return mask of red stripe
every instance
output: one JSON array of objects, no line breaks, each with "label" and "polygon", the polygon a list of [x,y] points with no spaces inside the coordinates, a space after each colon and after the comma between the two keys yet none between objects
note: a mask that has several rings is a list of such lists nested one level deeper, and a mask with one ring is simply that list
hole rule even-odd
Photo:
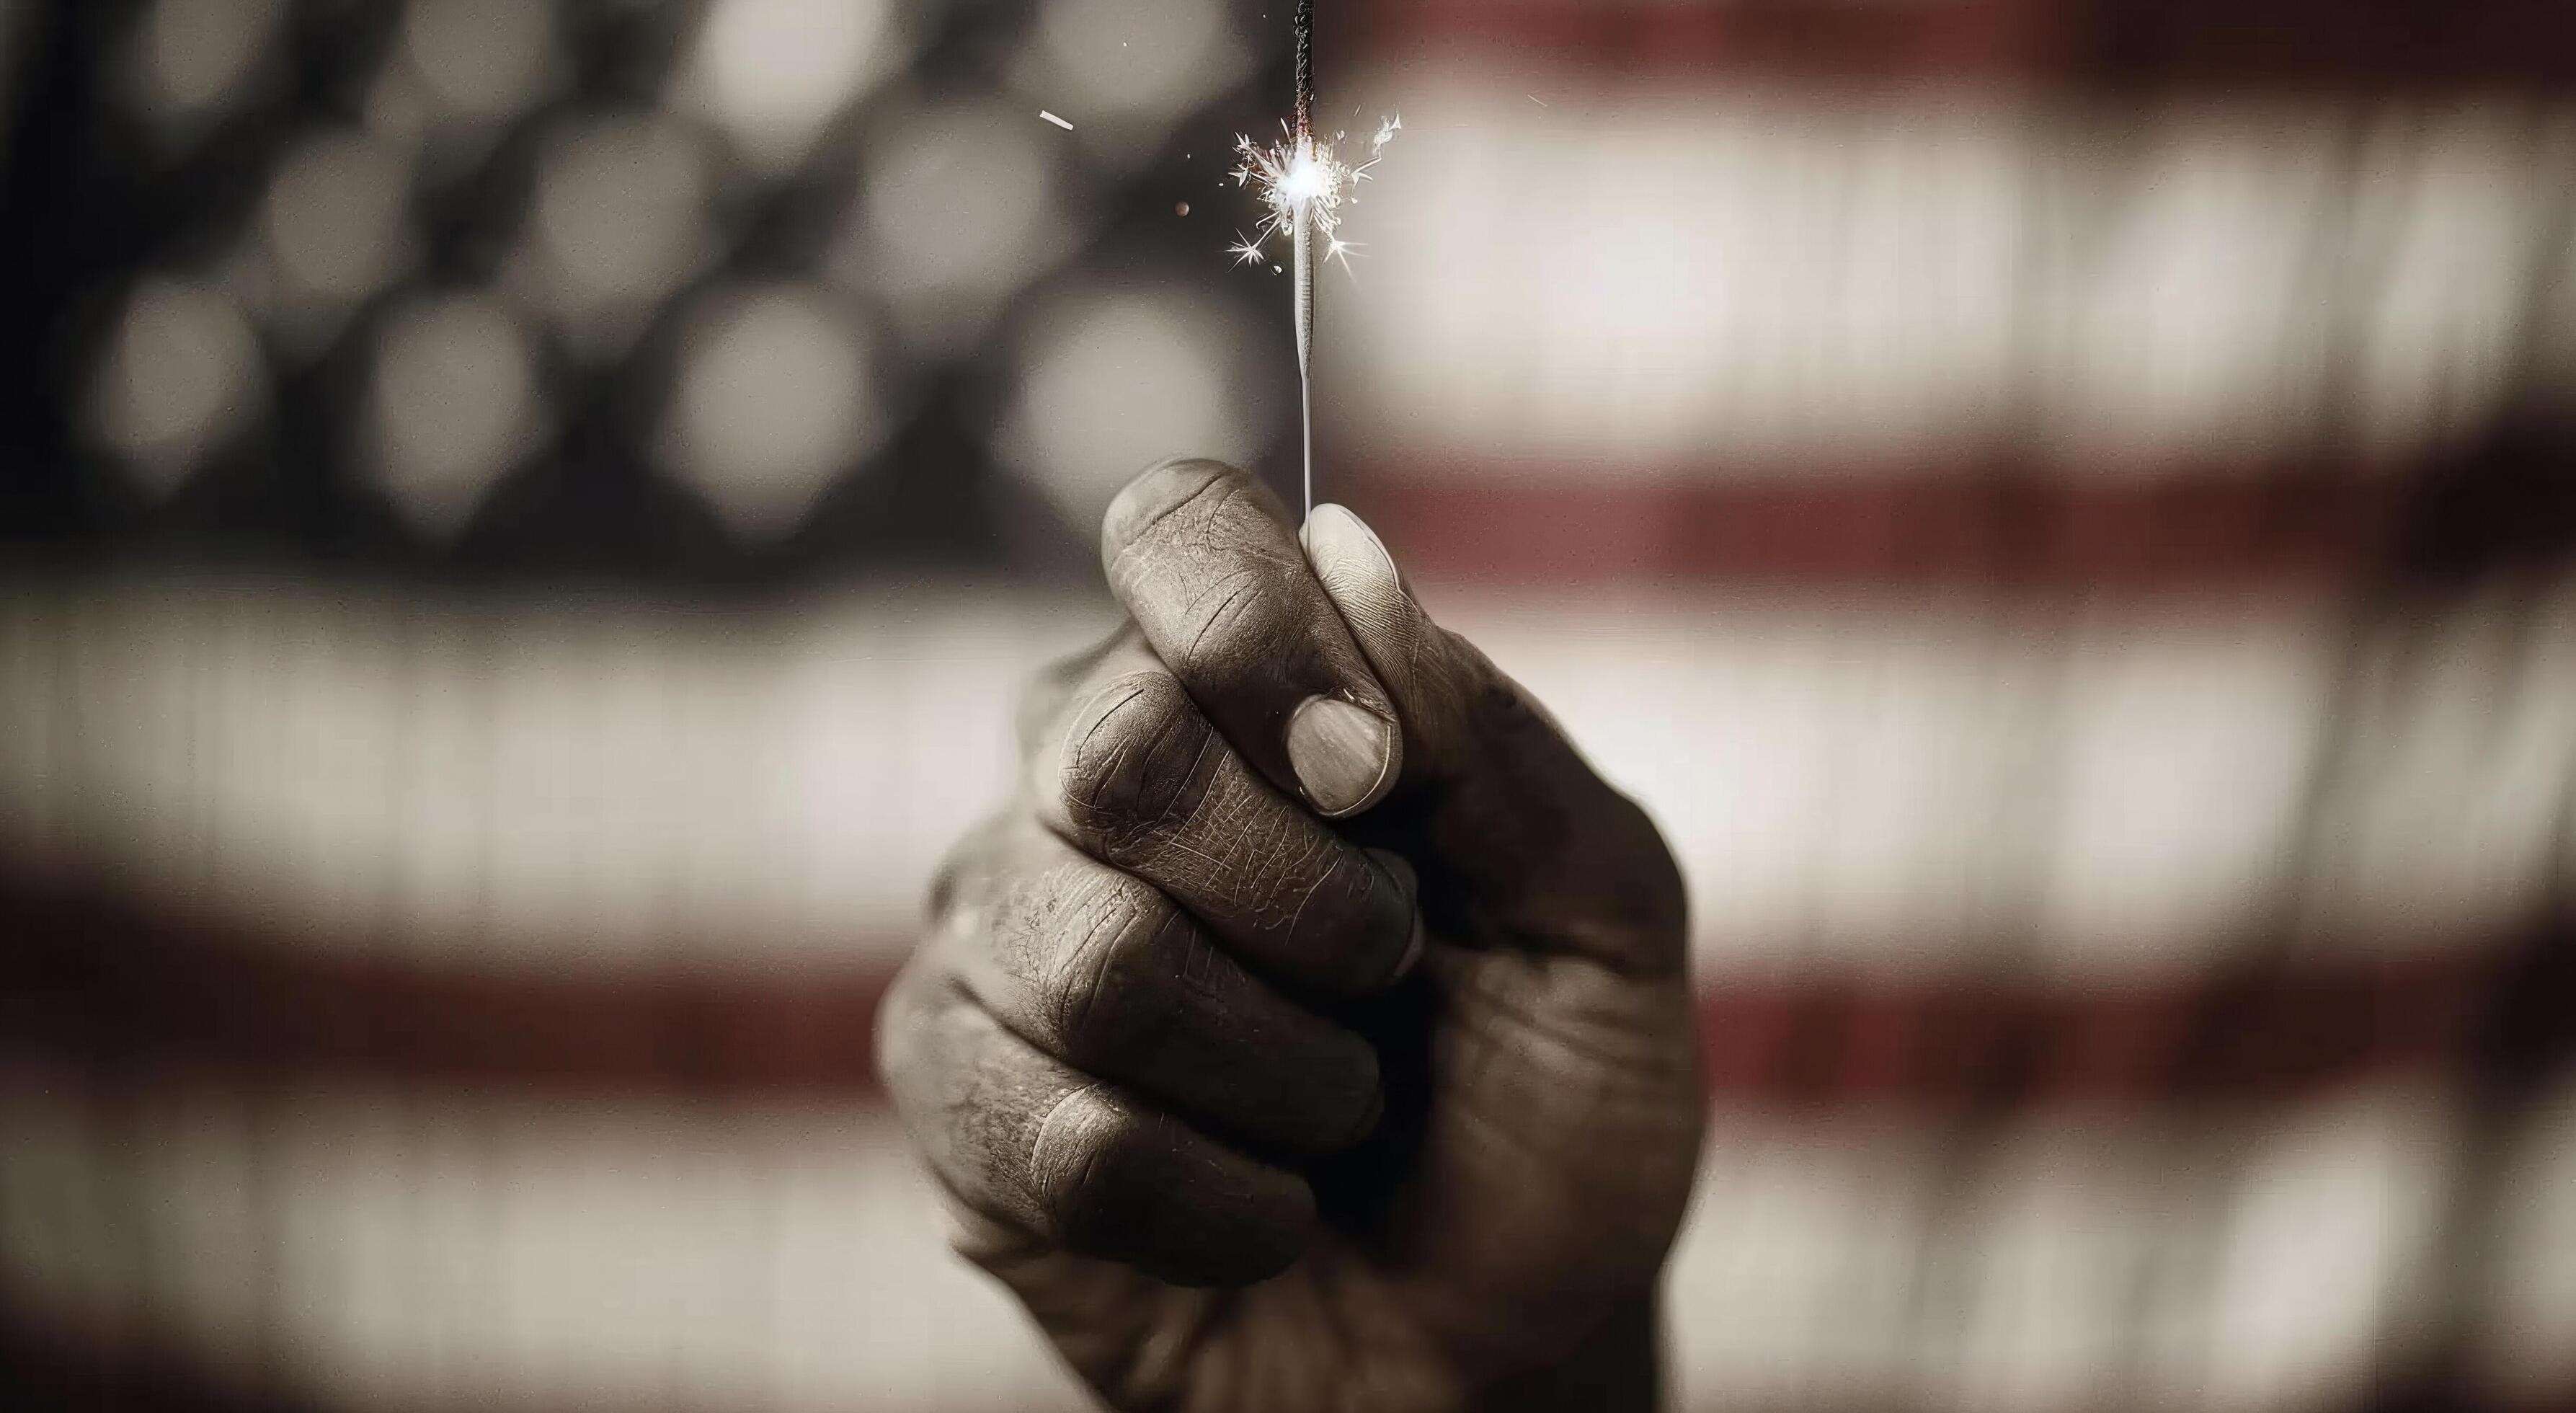
[{"label": "red stripe", "polygon": [[1541,468],[1393,462],[1355,469],[1352,505],[1403,546],[1408,568],[1428,580],[1527,588],[1692,583],[1750,586],[2059,589],[2135,594],[2209,590],[2298,591],[2341,587],[2360,579],[2458,585],[2505,569],[2555,571],[2576,560],[2576,491],[2565,434],[2506,425],[2451,457],[2399,476],[2353,468],[2243,466],[2130,480],[2063,469],[2040,475],[2009,466],[1888,473],[1825,470],[1750,479],[1712,468],[1651,477],[1572,466]]},{"label": "red stripe", "polygon": [[2133,483],[1961,476],[1919,477],[1819,476],[1751,481],[1705,476],[1652,480],[1563,473],[1496,475],[1381,466],[1352,476],[1354,506],[1405,550],[1407,569],[1431,581],[1503,586],[1704,583],[1789,586],[2026,587],[2146,592],[2211,589],[2274,590],[2332,586],[2353,576],[2385,544],[2400,492],[2392,482],[2349,476],[2196,477]]},{"label": "red stripe", "polygon": [[[20,919],[20,943],[0,958],[0,1044],[116,1065],[278,1073],[323,1072],[445,1084],[582,1093],[819,1094],[869,1103],[879,1098],[870,1035],[889,976],[880,968],[676,969],[639,975],[490,972],[277,947],[223,929],[176,924],[98,898],[22,890],[0,893],[0,912]],[[2576,1027],[2576,980],[2563,965],[2545,977],[2552,995],[2537,998],[2511,947],[2458,948],[2391,961],[2323,961],[2122,988],[1964,979],[1884,981],[1811,974],[1714,986],[1700,1002],[1712,1095],[1727,1102],[1795,1108],[1887,1103],[1935,1111],[1966,1105],[2151,1105],[2202,1098],[2293,1099],[2373,1078],[2455,1065],[2508,998],[2519,1013],[2554,1015],[2555,1036],[2526,1037],[2550,1049]]]},{"label": "red stripe", "polygon": [[1367,45],[1385,58],[1449,54],[1638,74],[1751,74],[1798,79],[2024,78],[2093,87],[2320,89],[2335,92],[2576,87],[2576,27],[2562,7],[2516,0],[1907,0],[1903,3],[1856,3],[1850,0],[1524,0],[1383,0],[1365,8]]},{"label": "red stripe", "polygon": [[78,1410],[82,1413],[317,1413],[325,1405],[280,1394],[223,1389],[186,1359],[154,1347],[105,1348],[49,1329],[43,1318],[16,1312],[0,1302],[0,1407],[18,1410]]},{"label": "red stripe", "polygon": [[1591,0],[1396,0],[1367,7],[1370,46],[1382,54],[1461,53],[1592,66],[1626,73],[1747,70],[1801,77],[1896,77],[2027,73],[2055,67],[2065,6],[2048,0],[1930,0],[1893,4],[1832,3],[1828,0],[1744,0],[1691,4],[1654,0],[1602,3]]},{"label": "red stripe", "polygon": [[[144,1342],[110,1349],[51,1331],[43,1319],[19,1313],[0,1302],[0,1405],[12,1409],[80,1410],[84,1413],[316,1413],[327,1404],[281,1392],[226,1391],[185,1358]],[[2382,1413],[2576,1413],[2576,1392],[2511,1401],[2464,1378],[2435,1376],[2375,1388],[2365,1405]],[[1819,1413],[1836,1413],[1838,1404],[1750,1404],[1732,1395],[1721,1401],[1689,1399],[1680,1407],[1739,1413],[1747,1406],[1803,1407]],[[688,1413],[693,1397],[676,1386],[652,1398],[650,1406],[665,1413]],[[1905,1407],[1933,1401],[1897,1399],[1850,1407],[1847,1413]],[[567,1388],[562,1398],[566,1407],[593,1407],[595,1401]],[[942,1408],[961,1411],[965,1405],[943,1400]],[[1673,1337],[1686,1345],[1692,1335],[1678,1330]]]},{"label": "red stripe", "polygon": [[2379,964],[2349,963],[2204,978],[2173,985],[2076,990],[2023,983],[1927,982],[1900,988],[1828,981],[1718,988],[1703,997],[1700,1010],[1712,1092],[1719,1099],[1796,1109],[1891,1104],[1936,1114],[1974,1107],[2138,1106],[2210,1100],[2297,1101],[2375,1078],[2442,1071],[2469,1058],[2470,1022],[2494,978],[2495,953],[2470,958],[2440,955]]},{"label": "red stripe", "polygon": [[2564,5],[2530,0],[2093,0],[2072,8],[2083,16],[2071,57],[2078,72],[2118,82],[2145,82],[2173,86],[2218,83],[2313,87],[2341,91],[2527,88],[2565,90],[2576,84],[2576,22]]},{"label": "red stripe", "polygon": [[560,972],[442,967],[355,947],[346,954],[270,945],[233,928],[174,922],[95,895],[0,888],[0,916],[16,917],[21,941],[0,956],[0,1034],[115,1062],[252,1070],[346,1072],[445,1083],[579,1091],[697,1090],[872,1095],[876,1087],[871,1045],[875,1013],[890,977],[881,965],[809,968]]}]

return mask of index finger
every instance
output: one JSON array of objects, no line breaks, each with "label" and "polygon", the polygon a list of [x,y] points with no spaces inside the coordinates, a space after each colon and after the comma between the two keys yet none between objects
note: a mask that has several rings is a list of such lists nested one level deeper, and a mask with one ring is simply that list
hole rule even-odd
[{"label": "index finger", "polygon": [[1120,493],[1104,520],[1103,559],[1110,585],[1156,654],[1244,759],[1274,784],[1328,818],[1355,816],[1380,802],[1401,773],[1403,744],[1395,706],[1312,571],[1285,509],[1255,478],[1212,460],[1180,460],[1152,467]]}]

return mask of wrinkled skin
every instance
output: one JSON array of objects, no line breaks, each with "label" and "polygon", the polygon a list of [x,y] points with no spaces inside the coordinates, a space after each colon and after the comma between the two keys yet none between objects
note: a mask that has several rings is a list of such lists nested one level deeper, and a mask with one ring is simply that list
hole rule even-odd
[{"label": "wrinkled skin", "polygon": [[[1045,674],[1024,710],[1025,790],[953,854],[934,893],[932,933],[888,999],[880,1059],[914,1141],[950,1203],[960,1249],[1012,1289],[1072,1366],[1114,1407],[1232,1413],[1318,1409],[1645,1408],[1655,1399],[1656,1284],[1695,1170],[1702,1118],[1684,955],[1684,898],[1671,856],[1644,813],[1597,778],[1543,712],[1472,647],[1426,619],[1376,538],[1345,511],[1319,510],[1301,543],[1276,501],[1240,471],[1189,461],[1149,470],[1110,511],[1103,560],[1132,623],[1108,644]],[[1376,786],[1327,820],[1286,742],[1298,706],[1321,695],[1397,724]]]}]

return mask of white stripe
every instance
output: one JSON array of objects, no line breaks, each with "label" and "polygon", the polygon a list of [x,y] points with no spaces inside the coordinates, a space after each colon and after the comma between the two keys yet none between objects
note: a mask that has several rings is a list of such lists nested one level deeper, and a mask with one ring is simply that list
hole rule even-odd
[{"label": "white stripe", "polygon": [[1736,82],[1696,85],[1551,74],[1546,112],[1529,106],[1530,73],[1457,64],[1406,67],[1370,89],[1408,124],[1349,227],[1370,252],[1356,280],[1328,291],[1341,333],[1324,375],[1387,466],[1472,460],[1491,474],[1580,463],[1588,475],[1748,474],[1964,463],[2035,437],[2070,476],[2136,476],[2320,451],[2376,459],[2427,449],[2480,425],[2509,387],[2512,354],[2543,288],[2535,258],[2559,190],[2571,114],[2480,101],[2430,108],[2280,100],[2093,109],[2018,105],[1989,91],[1921,87],[1866,98]]},{"label": "white stripe", "polygon": [[2424,1313],[2407,1295],[2431,1284],[2448,1196],[2446,1107],[2421,1094],[2389,1089],[2265,1119],[2204,1114],[2125,1122],[2046,1121],[1973,1142],[1928,1123],[1851,1114],[1825,1121],[1719,1111],[1697,1203],[1668,1275],[1676,1358],[1685,1407],[1739,1409],[1876,1406],[2035,1412],[2066,1407],[2288,1409],[2350,1403],[2419,1330]]},{"label": "white stripe", "polygon": [[[164,1339],[235,1386],[271,1374],[333,1406],[510,1407],[679,1400],[712,1409],[875,1407],[982,1409],[1080,1407],[1005,1297],[954,1258],[894,1122],[821,1110],[642,1103],[539,1105],[451,1093],[165,1088],[114,1102],[56,1075],[0,1072],[0,1276],[9,1298],[98,1340]],[[2450,1109],[2430,1094],[2391,1087],[2288,1112],[2032,1120],[1979,1140],[1919,1119],[1716,1114],[1700,1195],[1668,1277],[1672,1346],[1687,1406],[1741,1409],[1876,1406],[2039,1412],[2068,1406],[2290,1409],[2356,1401],[2422,1327],[2450,1197]],[[2521,1306],[2498,1356],[2526,1384],[2563,1362]],[[2564,1246],[2505,1259],[2524,1270]]]},{"label": "white stripe", "polygon": [[728,1110],[657,1104],[551,1107],[458,1095],[167,1088],[120,1106],[55,1074],[0,1073],[0,1278],[11,1302],[108,1346],[163,1339],[226,1385],[247,1388],[266,1376],[329,1406],[461,1408],[636,1406],[669,1398],[705,1409],[1077,1409],[1086,1407],[1002,1293],[947,1250],[942,1223],[891,1119],[803,1109]]},{"label": "white stripe", "polygon": [[[2478,939],[2535,915],[2564,860],[2550,855],[2576,774],[2576,596],[2563,592],[2530,608],[2485,598],[2433,604],[2362,635],[2349,745],[2329,742],[2345,626],[2326,608],[2218,603],[2032,614],[1917,599],[1901,606],[1748,600],[1539,608],[1496,604],[1444,613],[1558,712],[1597,764],[1659,816],[1692,884],[1701,965],[1718,972],[1793,964],[1883,968],[2042,967],[2081,981],[2187,969],[2276,925],[2301,949],[2395,951]],[[2323,774],[2316,817],[2304,816],[2311,771]]]},{"label": "white stripe", "polygon": [[[1705,966],[2044,967],[2080,980],[2188,968],[2269,928],[2317,948],[2394,950],[2479,940],[2533,915],[2562,860],[2552,858],[2576,765],[2576,594],[2530,606],[2486,598],[2427,604],[2369,633],[2347,667],[2341,621],[2326,608],[2214,602],[2004,614],[1970,600],[1466,601],[1445,613],[1555,708],[1601,767],[1656,812],[1690,875]],[[906,946],[938,854],[1011,787],[1008,715],[1026,670],[1098,629],[1093,615],[992,596],[855,599],[779,616],[425,609],[328,591],[154,583],[86,599],[28,591],[0,598],[0,721],[0,824],[13,854],[103,860],[146,894],[253,922],[313,946],[370,946],[487,965],[612,966],[679,959],[762,968],[783,957],[847,960]]]},{"label": "white stripe", "polygon": [[138,888],[329,946],[385,945],[489,963],[626,964],[694,943],[755,957],[901,943],[918,916],[923,882],[947,845],[1005,796],[1012,776],[1011,709],[1027,669],[1100,630],[1105,618],[983,596],[878,598],[798,616],[417,608],[359,592],[198,584],[0,598],[12,671],[0,685],[0,720],[37,726],[0,747],[0,821],[13,855],[89,857],[130,871]]},{"label": "white stripe", "polygon": [[2537,1406],[2576,1391],[2576,1248],[2576,1079],[2562,1084],[2510,1146],[2494,1222],[2489,1230],[2494,1259],[2484,1297],[2488,1314],[2479,1351],[2481,1371],[2497,1390],[2522,1405]]}]

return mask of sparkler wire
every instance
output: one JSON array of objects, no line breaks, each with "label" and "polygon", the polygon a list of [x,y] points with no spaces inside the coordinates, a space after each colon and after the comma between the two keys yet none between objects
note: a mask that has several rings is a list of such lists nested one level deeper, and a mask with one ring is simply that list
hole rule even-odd
[{"label": "sparkler wire", "polygon": [[[1293,316],[1301,393],[1301,433],[1304,510],[1310,517],[1314,502],[1313,487],[1312,380],[1311,357],[1314,310],[1312,201],[1301,201],[1295,206],[1292,245]],[[1315,164],[1312,122],[1314,83],[1312,60],[1313,0],[1296,0],[1294,15],[1294,137],[1297,161],[1310,168]]]},{"label": "sparkler wire", "polygon": [[1312,62],[1313,0],[1296,0],[1293,21],[1294,47],[1294,132],[1299,139],[1310,137],[1314,90]]},{"label": "sparkler wire", "polygon": [[1311,516],[1313,505],[1313,440],[1311,406],[1314,302],[1312,249],[1315,224],[1307,207],[1302,204],[1296,212],[1292,234],[1293,313],[1301,395],[1301,423],[1304,500],[1306,513]]},{"label": "sparkler wire", "polygon": [[1379,126],[1363,158],[1344,159],[1314,131],[1313,0],[1295,0],[1294,120],[1283,125],[1284,140],[1264,145],[1245,135],[1237,137],[1235,183],[1258,193],[1265,214],[1252,235],[1239,237],[1229,251],[1243,264],[1263,263],[1268,241],[1283,235],[1291,247],[1292,316],[1300,382],[1302,457],[1306,507],[1311,514],[1313,502],[1312,367],[1317,266],[1332,259],[1348,263],[1353,246],[1339,237],[1343,205],[1356,202],[1355,186],[1367,180],[1386,144],[1402,128],[1401,118],[1390,117]]}]

